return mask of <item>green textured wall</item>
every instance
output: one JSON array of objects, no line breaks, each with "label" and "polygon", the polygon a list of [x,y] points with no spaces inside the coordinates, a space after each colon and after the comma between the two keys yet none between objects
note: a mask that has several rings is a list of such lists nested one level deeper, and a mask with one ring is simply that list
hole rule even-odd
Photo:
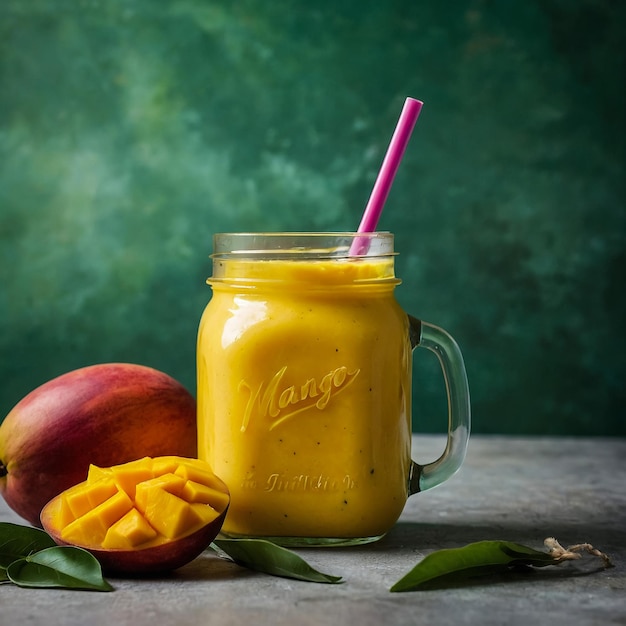
[{"label": "green textured wall", "polygon": [[[411,313],[445,327],[458,339],[467,360],[476,432],[600,434],[626,435],[625,397],[626,247],[624,180],[624,34],[626,3],[607,0],[446,1],[288,0],[225,2],[206,0],[66,1],[3,0],[0,7],[0,414],[4,415],[25,393],[57,374],[95,362],[126,360],[158,367],[195,389],[194,349],[198,320],[211,291],[205,284],[212,233],[225,230],[354,230],[406,95],[426,101],[379,227],[397,233],[398,271],[404,280],[397,297]],[[425,352],[415,365],[421,388],[416,404],[417,430],[443,429],[440,380],[435,359]]]}]

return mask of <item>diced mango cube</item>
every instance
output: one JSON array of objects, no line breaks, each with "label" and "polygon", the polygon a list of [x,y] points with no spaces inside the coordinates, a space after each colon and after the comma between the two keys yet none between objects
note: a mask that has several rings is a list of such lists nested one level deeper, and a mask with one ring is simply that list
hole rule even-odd
[{"label": "diced mango cube", "polygon": [[201,467],[195,465],[184,463],[186,464],[181,464],[175,473],[186,480],[190,480],[194,482],[199,483],[216,490],[223,491],[224,487],[217,477],[209,470],[209,466],[205,464]]},{"label": "diced mango cube", "polygon": [[108,529],[108,527],[94,509],[86,513],[72,522],[61,531],[61,538],[68,543],[80,545],[99,545],[105,536]]},{"label": "diced mango cube", "polygon": [[146,500],[149,493],[155,490],[161,490],[181,498],[185,483],[185,480],[174,474],[166,474],[141,482],[136,486],[135,497],[135,502],[137,507],[140,511],[144,511],[146,507]]},{"label": "diced mango cube", "polygon": [[229,495],[205,485],[191,480],[187,480],[182,493],[182,497],[189,503],[194,503],[209,504],[220,513],[226,508],[229,502]]},{"label": "diced mango cube", "polygon": [[112,475],[112,471],[110,468],[102,468],[96,465],[90,464],[88,472],[87,481],[89,483],[93,483],[101,479]]},{"label": "diced mango cube", "polygon": [[137,508],[141,511],[148,522],[161,534],[170,540],[187,534],[201,525],[201,518],[191,508],[189,504],[182,499],[160,488],[147,489],[141,502],[136,502]]},{"label": "diced mango cube", "polygon": [[70,511],[73,519],[76,519],[88,512],[91,508],[86,492],[86,484],[81,484],[79,489],[75,487],[64,493],[62,497],[66,508]]},{"label": "diced mango cube", "polygon": [[161,476],[156,477],[149,481],[152,488],[161,488],[170,493],[179,497],[181,496],[186,482],[182,477],[172,473],[168,473]]},{"label": "diced mango cube", "polygon": [[63,494],[58,500],[55,513],[55,519],[60,529],[66,526],[76,519],[68,505],[67,501],[66,494]]},{"label": "diced mango cube", "polygon": [[77,485],[66,492],[64,496],[67,505],[75,518],[79,518],[86,513],[106,500],[117,492],[117,488],[114,482],[107,477],[92,483],[85,482]]},{"label": "diced mango cube", "polygon": [[102,547],[106,549],[133,549],[157,537],[157,533],[145,519],[137,509],[133,508],[114,524],[109,529],[102,543]]},{"label": "diced mango cube", "polygon": [[133,508],[133,503],[125,492],[116,490],[114,495],[72,522],[62,531],[62,538],[70,543],[81,543],[85,545],[97,545],[103,540],[109,527],[117,521],[126,513]]},{"label": "diced mango cube", "polygon": [[112,472],[114,479],[120,488],[124,490],[131,498],[135,498],[135,488],[137,484],[150,479],[154,476],[152,468],[152,459],[147,457],[124,464],[112,467]]},{"label": "diced mango cube", "polygon": [[167,456],[165,457],[158,457],[153,460],[152,468],[153,472],[153,476],[157,477],[164,474],[175,473],[175,471],[178,467],[180,463],[180,457]]},{"label": "diced mango cube", "polygon": [[133,502],[124,491],[117,491],[116,494],[95,508],[94,512],[98,514],[107,528],[116,522],[125,514],[133,508]]},{"label": "diced mango cube", "polygon": [[218,517],[220,513],[211,507],[210,505],[198,503],[194,503],[189,505],[191,510],[202,520],[202,526],[203,526],[213,521]]},{"label": "diced mango cube", "polygon": [[93,509],[118,493],[118,489],[114,481],[107,477],[93,483],[87,493],[87,497]]}]

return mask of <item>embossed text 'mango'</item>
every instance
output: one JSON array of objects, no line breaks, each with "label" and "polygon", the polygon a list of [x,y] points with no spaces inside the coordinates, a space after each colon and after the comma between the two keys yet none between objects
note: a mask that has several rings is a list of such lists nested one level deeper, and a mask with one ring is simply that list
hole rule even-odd
[{"label": "embossed text 'mango'", "polygon": [[239,392],[249,394],[241,427],[242,432],[246,431],[251,419],[260,419],[268,421],[270,431],[283,422],[308,409],[314,408],[324,410],[333,397],[347,388],[359,374],[360,369],[349,371],[347,367],[343,366],[332,369],[318,380],[311,378],[306,379],[302,384],[284,386],[282,382],[288,367],[284,366],[275,373],[266,385],[262,383],[253,388],[243,379],[239,384]]}]

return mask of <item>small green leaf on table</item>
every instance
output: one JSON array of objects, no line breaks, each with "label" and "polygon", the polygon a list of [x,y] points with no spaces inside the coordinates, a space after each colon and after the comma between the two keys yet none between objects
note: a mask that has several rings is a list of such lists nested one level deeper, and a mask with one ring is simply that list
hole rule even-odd
[{"label": "small green leaf on table", "polygon": [[223,553],[236,563],[241,566],[271,575],[310,582],[335,584],[342,582],[342,578],[323,573],[316,570],[297,554],[270,541],[258,539],[220,539],[215,541],[210,545],[219,553]]},{"label": "small green leaf on table", "polygon": [[480,541],[457,548],[439,550],[428,555],[389,589],[393,592],[415,591],[434,581],[469,578],[477,575],[494,574],[523,566],[542,567],[557,565],[561,562],[580,558],[580,552],[585,551],[602,559],[606,568],[612,566],[609,557],[595,549],[589,544],[580,544],[564,549],[553,537],[544,541],[550,552],[542,552],[518,543],[503,541]]},{"label": "small green leaf on table", "polygon": [[56,544],[48,534],[39,529],[7,522],[0,522],[0,580],[2,580],[1,574],[3,569],[5,570],[13,562],[45,548],[54,547]]},{"label": "small green leaf on table", "polygon": [[15,561],[9,565],[6,571],[9,579],[15,584],[23,587],[79,589],[83,590],[112,591],[113,587],[103,578],[100,564],[94,556],[81,548],[69,546],[56,546],[41,550],[27,557]]}]

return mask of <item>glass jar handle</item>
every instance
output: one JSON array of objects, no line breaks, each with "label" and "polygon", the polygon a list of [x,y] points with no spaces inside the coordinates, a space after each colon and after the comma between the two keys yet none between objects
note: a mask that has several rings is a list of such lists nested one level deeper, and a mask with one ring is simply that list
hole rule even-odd
[{"label": "glass jar handle", "polygon": [[412,461],[409,478],[409,495],[429,489],[442,483],[452,476],[460,467],[464,460],[469,438],[471,417],[469,389],[466,371],[461,351],[456,342],[445,330],[409,315],[409,331],[412,348],[422,347],[434,352],[440,363],[445,382],[448,401],[448,431],[446,448],[437,460],[424,465]]}]

